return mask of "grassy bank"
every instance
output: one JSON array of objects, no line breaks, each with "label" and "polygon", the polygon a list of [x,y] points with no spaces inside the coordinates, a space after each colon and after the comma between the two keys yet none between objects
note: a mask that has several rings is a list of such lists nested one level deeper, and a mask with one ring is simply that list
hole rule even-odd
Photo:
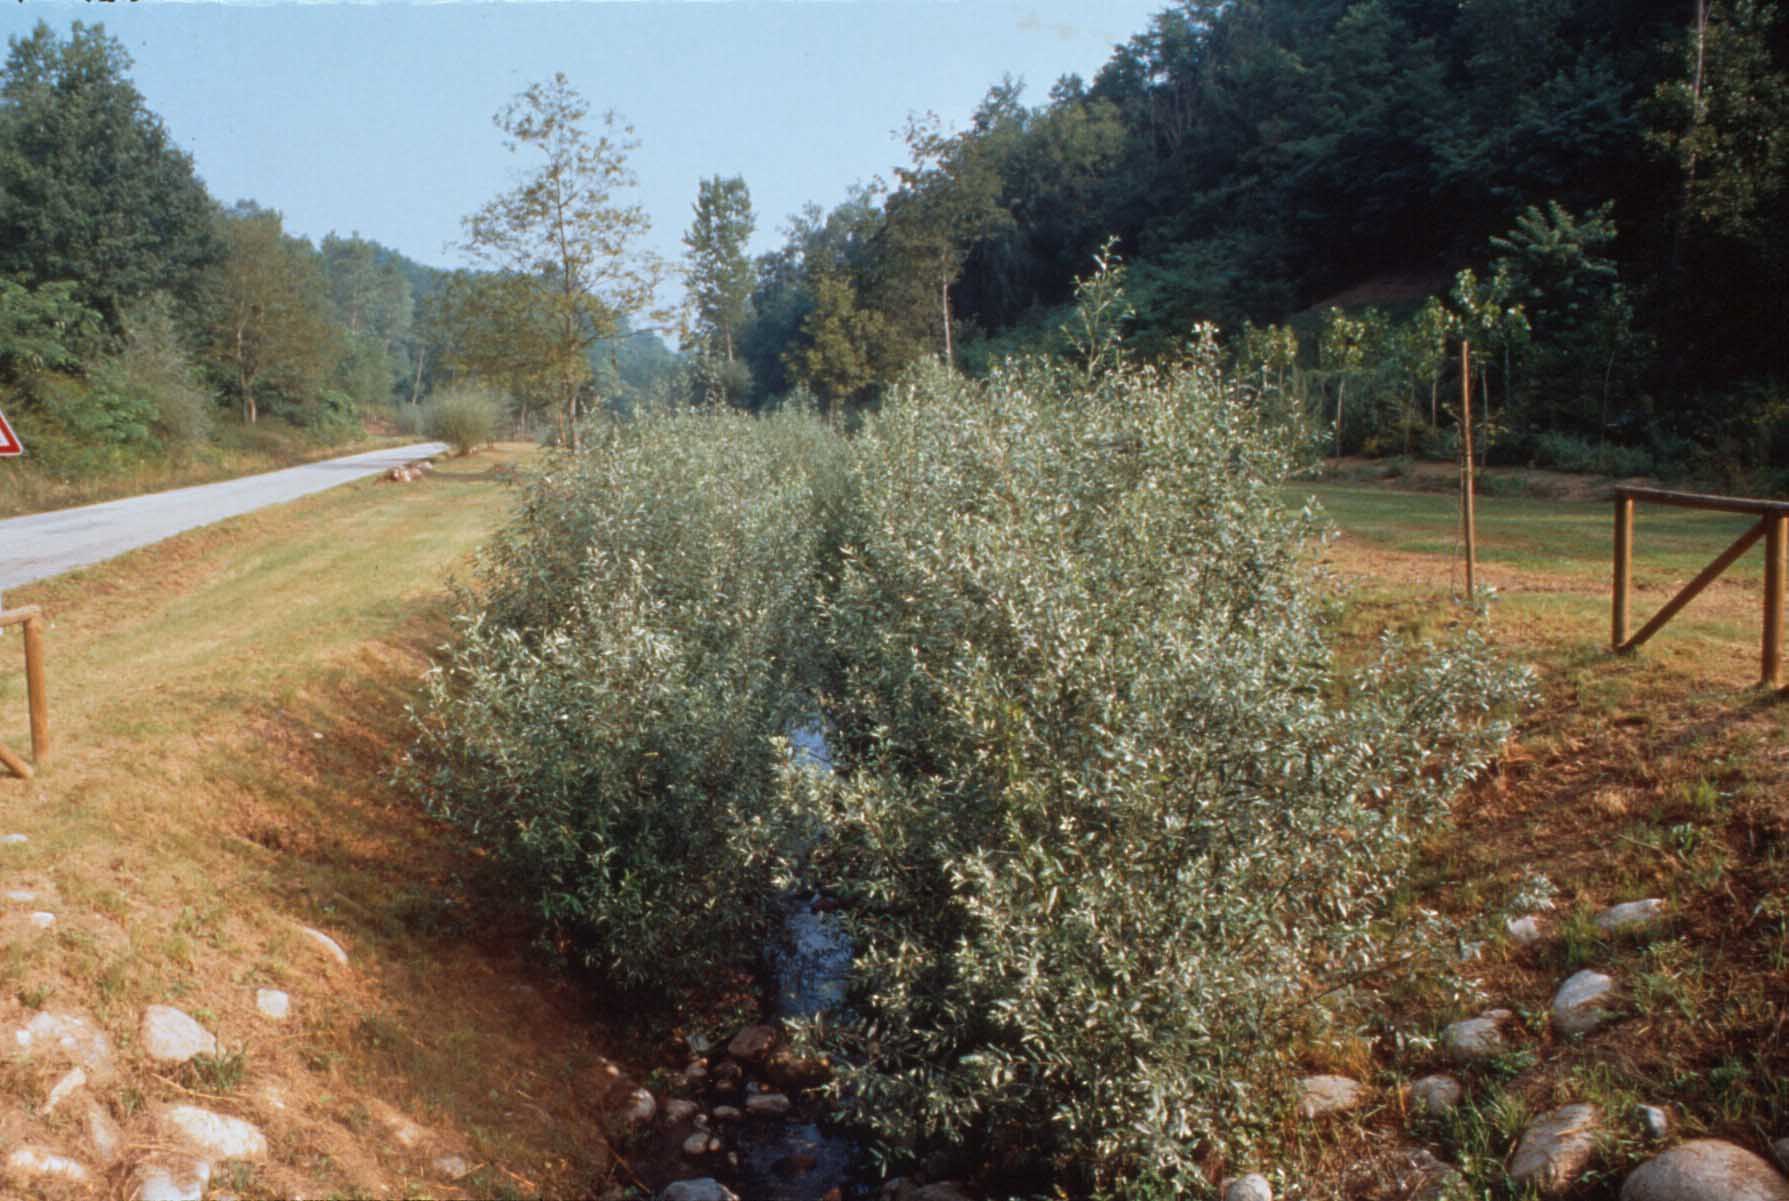
[{"label": "grassy bank", "polygon": [[[1667,1107],[1675,1139],[1713,1134],[1762,1152],[1789,1124],[1789,1049],[1779,1032],[1789,1001],[1789,799],[1782,793],[1789,714],[1783,695],[1758,691],[1761,552],[1754,551],[1633,657],[1608,654],[1611,507],[1603,503],[1487,498],[1481,501],[1482,576],[1499,594],[1487,620],[1500,646],[1536,666],[1544,699],[1525,719],[1500,768],[1457,805],[1454,825],[1425,845],[1408,905],[1453,916],[1483,948],[1461,970],[1477,987],[1476,1007],[1507,1006],[1518,1014],[1509,1052],[1465,1074],[1470,1102],[1453,1121],[1428,1123],[1405,1112],[1391,1086],[1446,1066],[1435,1041],[1444,1023],[1478,1011],[1443,998],[1428,980],[1386,981],[1383,1019],[1348,1042],[1308,1052],[1312,1069],[1348,1069],[1385,1088],[1370,1116],[1300,1133],[1298,1173],[1348,1195],[1393,1195],[1359,1188],[1361,1179],[1389,1179],[1401,1145],[1420,1139],[1464,1171],[1467,1197],[1516,1198],[1502,1166],[1530,1117],[1570,1101],[1601,1105],[1607,1130],[1589,1174],[1568,1197],[1614,1198],[1627,1171],[1658,1148],[1640,1131],[1639,1104]],[[1339,619],[1359,639],[1383,629],[1427,629],[1466,619],[1451,597],[1463,585],[1452,497],[1324,485],[1311,489],[1341,530],[1323,558],[1339,584]],[[1732,539],[1741,523],[1718,515],[1641,508],[1637,541],[1635,621],[1644,620]],[[1562,978],[1587,966],[1618,980],[1618,1020],[1583,1038],[1552,1032],[1547,1007]],[[1544,942],[1522,948],[1501,929],[1502,916],[1537,874],[1558,889]],[[1650,896],[1667,901],[1669,920],[1639,937],[1604,937],[1589,920],[1603,906]]]},{"label": "grassy bank", "polygon": [[[473,855],[392,795],[384,782],[407,737],[404,709],[447,626],[444,580],[497,525],[512,497],[497,470],[531,453],[509,447],[451,462],[413,486],[368,481],[211,527],[7,597],[47,609],[54,761],[33,783],[0,780],[6,827],[30,838],[0,859],[0,882],[39,894],[34,906],[58,914],[51,932],[10,941],[0,956],[0,1017],[15,1024],[40,1007],[90,1013],[120,1047],[120,1080],[99,1094],[133,1143],[152,1141],[149,1114],[161,1103],[189,1099],[257,1122],[273,1147],[266,1163],[231,1165],[226,1181],[244,1196],[492,1195],[579,1194],[608,1170],[591,1096],[606,1080],[578,998],[545,979],[524,952],[528,939]],[[203,1077],[151,1069],[131,1051],[144,1005],[177,1004],[217,1034],[235,1065]],[[0,639],[0,742],[27,746],[17,638]],[[9,1092],[35,1106],[53,1081],[50,1067],[10,1067]],[[349,951],[350,966],[336,969],[297,933],[300,925],[326,930]],[[277,1024],[255,1012],[256,988],[287,990],[293,1017]],[[476,1170],[456,1187],[428,1169],[430,1156],[458,1152]],[[397,1141],[400,1116],[432,1132],[416,1150]],[[36,1136],[78,1147],[74,1117]]]}]

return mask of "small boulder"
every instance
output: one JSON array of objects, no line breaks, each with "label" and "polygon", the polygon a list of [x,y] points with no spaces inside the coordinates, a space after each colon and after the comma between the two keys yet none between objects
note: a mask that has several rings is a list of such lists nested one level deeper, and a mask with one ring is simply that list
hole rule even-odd
[{"label": "small boulder", "polygon": [[264,988],[256,991],[256,1004],[258,1012],[271,1020],[282,1021],[288,1017],[290,1010],[290,997],[285,991]]},{"label": "small boulder", "polygon": [[148,1161],[137,1168],[135,1198],[139,1201],[203,1201],[212,1173],[212,1165],[204,1160],[190,1159]]},{"label": "small boulder", "polygon": [[664,1115],[667,1122],[675,1124],[690,1120],[698,1114],[700,1107],[693,1101],[685,1099],[673,1099],[666,1102],[664,1109]]},{"label": "small boulder", "polygon": [[102,1166],[109,1165],[118,1157],[123,1148],[123,1132],[107,1110],[96,1101],[89,1100],[84,1117],[87,1138],[97,1160]]},{"label": "small boulder", "polygon": [[785,1094],[769,1092],[752,1095],[747,1098],[745,1108],[748,1114],[756,1116],[782,1116],[791,1110],[791,1101]]},{"label": "small boulder", "polygon": [[183,1064],[200,1054],[215,1055],[218,1047],[215,1037],[186,1013],[172,1006],[156,1004],[147,1007],[142,1016],[139,1036],[142,1047],[152,1060],[166,1064]]},{"label": "small boulder", "polygon": [[84,1184],[93,1181],[92,1172],[79,1162],[36,1146],[22,1146],[9,1153],[6,1162],[7,1173],[16,1179],[46,1181],[56,1180]]},{"label": "small boulder", "polygon": [[673,1182],[660,1193],[660,1201],[741,1201],[737,1195],[713,1178],[701,1178]]},{"label": "small boulder", "polygon": [[1516,918],[1506,918],[1505,927],[1511,940],[1522,946],[1530,946],[1543,940],[1546,936],[1545,929],[1541,919],[1536,915],[1531,914]]},{"label": "small boulder", "polygon": [[1434,1074],[1416,1080],[1408,1088],[1412,1108],[1419,1112],[1434,1116],[1439,1116],[1450,1112],[1458,1106],[1465,1093],[1460,1081],[1451,1075]]},{"label": "small boulder", "polygon": [[652,1122],[657,1112],[657,1104],[652,1092],[641,1087],[627,1094],[619,1109],[620,1116],[625,1124],[630,1127],[640,1127]]},{"label": "small boulder", "polygon": [[1630,1172],[1620,1191],[1620,1201],[1789,1201],[1789,1179],[1758,1155],[1723,1140],[1701,1139],[1679,1144]]},{"label": "small boulder", "polygon": [[736,1060],[746,1064],[758,1064],[765,1059],[776,1044],[778,1037],[776,1028],[766,1025],[752,1025],[738,1032],[728,1044],[727,1053]]},{"label": "small boulder", "polygon": [[682,1142],[682,1150],[685,1155],[692,1158],[698,1158],[712,1152],[721,1149],[718,1140],[713,1139],[706,1131],[695,1131],[687,1136]]},{"label": "small boulder", "polygon": [[1554,1025],[1561,1032],[1567,1034],[1583,1034],[1592,1031],[1613,1016],[1599,1004],[1614,991],[1615,983],[1610,976],[1586,969],[1573,974],[1562,983],[1553,1000],[1551,1008]]},{"label": "small boulder", "polygon": [[831,1065],[825,1058],[795,1056],[786,1049],[780,1047],[769,1055],[764,1066],[765,1073],[772,1082],[783,1089],[797,1091],[821,1087],[831,1079]]},{"label": "small boulder", "polygon": [[1669,1135],[1671,1128],[1671,1121],[1669,1111],[1663,1107],[1648,1105],[1638,1106],[1637,1114],[1642,1128],[1650,1139],[1661,1140]]},{"label": "small boulder", "polygon": [[350,961],[348,955],[338,942],[329,935],[310,927],[300,926],[300,932],[308,943],[339,966],[347,967]]},{"label": "small boulder", "polygon": [[1543,1196],[1556,1195],[1568,1189],[1589,1164],[1595,1150],[1600,1116],[1596,1107],[1588,1104],[1571,1104],[1537,1118],[1524,1132],[1508,1164],[1507,1173],[1517,1184],[1533,1184]]},{"label": "small boulder", "polygon": [[718,1120],[727,1121],[740,1119],[744,1112],[737,1107],[729,1105],[717,1105],[712,1111],[713,1117]]},{"label": "small boulder", "polygon": [[1220,1184],[1222,1201],[1273,1201],[1273,1193],[1270,1183],[1258,1173],[1250,1173],[1243,1176],[1226,1180]]},{"label": "small boulder", "polygon": [[165,1130],[198,1153],[217,1159],[260,1159],[266,1156],[268,1149],[266,1138],[257,1127],[241,1119],[215,1113],[197,1106],[182,1104],[168,1107],[161,1115],[161,1123]]},{"label": "small boulder", "polygon": [[112,1077],[115,1066],[113,1049],[109,1037],[90,1018],[74,1013],[44,1011],[35,1015],[24,1025],[13,1030],[13,1045],[21,1058],[51,1057],[84,1068],[95,1083],[104,1083]]},{"label": "small boulder", "polygon": [[1594,915],[1593,922],[1603,933],[1611,935],[1640,931],[1658,921],[1665,915],[1666,901],[1657,897],[1614,905]]},{"label": "small boulder", "polygon": [[457,1182],[472,1173],[472,1166],[463,1156],[456,1154],[436,1156],[430,1166],[437,1176],[450,1182]]},{"label": "small boulder", "polygon": [[1319,1075],[1302,1078],[1298,1081],[1300,1114],[1308,1119],[1353,1109],[1366,1100],[1367,1089],[1359,1082],[1347,1077],[1331,1075]]},{"label": "small boulder", "polygon": [[1443,1030],[1442,1041],[1444,1051],[1454,1062],[1464,1064],[1494,1056],[1507,1048],[1501,1032],[1502,1025],[1512,1016],[1508,1010],[1491,1010],[1476,1017],[1453,1022]]}]

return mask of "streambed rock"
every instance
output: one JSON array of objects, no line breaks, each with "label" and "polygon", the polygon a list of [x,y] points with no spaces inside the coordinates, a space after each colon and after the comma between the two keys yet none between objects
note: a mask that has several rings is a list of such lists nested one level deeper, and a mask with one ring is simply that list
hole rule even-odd
[{"label": "streambed rock", "polygon": [[1595,1106],[1581,1103],[1564,1106],[1538,1118],[1525,1130],[1508,1165],[1508,1175],[1519,1184],[1533,1184],[1543,1196],[1555,1195],[1567,1190],[1589,1164],[1594,1152],[1601,1116]]},{"label": "streambed rock", "polygon": [[80,1162],[38,1146],[20,1146],[10,1153],[5,1161],[7,1174],[16,1179],[49,1181],[58,1180],[73,1183],[89,1183],[93,1174]]},{"label": "streambed rock", "polygon": [[51,1057],[85,1069],[94,1082],[103,1083],[111,1079],[115,1070],[114,1052],[109,1037],[90,1019],[78,1013],[43,1011],[13,1031],[14,1050],[23,1058]]},{"label": "streambed rock", "polygon": [[667,1186],[660,1194],[660,1201],[741,1201],[737,1195],[712,1177],[677,1181]]},{"label": "streambed rock", "polygon": [[1588,969],[1573,974],[1562,983],[1552,1002],[1552,1018],[1557,1030],[1567,1034],[1583,1034],[1592,1031],[1613,1016],[1599,1004],[1614,992],[1615,982],[1610,976]]},{"label": "streambed rock", "polygon": [[777,1029],[768,1025],[753,1025],[740,1030],[727,1045],[727,1054],[741,1063],[748,1065],[756,1065],[763,1062],[775,1046],[778,1038]]},{"label": "streambed rock", "polygon": [[1624,1182],[1620,1194],[1621,1201],[1789,1201],[1789,1180],[1762,1157],[1723,1140],[1701,1139],[1680,1144],[1635,1169]]},{"label": "streambed rock", "polygon": [[1437,1116],[1450,1112],[1458,1106],[1464,1096],[1464,1088],[1460,1081],[1451,1075],[1435,1074],[1418,1079],[1408,1087],[1412,1107],[1420,1112]]},{"label": "streambed rock", "polygon": [[183,1064],[199,1055],[215,1055],[218,1049],[215,1037],[190,1016],[178,1008],[161,1004],[152,1004],[145,1009],[141,1021],[139,1036],[142,1047],[152,1060],[166,1064]]},{"label": "streambed rock", "polygon": [[183,1158],[178,1160],[160,1160],[147,1162],[139,1166],[135,1175],[137,1201],[203,1201],[213,1170],[212,1165],[204,1160]]}]

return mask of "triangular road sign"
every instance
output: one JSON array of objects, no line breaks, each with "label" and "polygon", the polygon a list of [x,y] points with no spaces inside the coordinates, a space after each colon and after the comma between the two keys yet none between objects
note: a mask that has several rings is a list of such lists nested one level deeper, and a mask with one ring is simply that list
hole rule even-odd
[{"label": "triangular road sign", "polygon": [[11,457],[21,455],[23,451],[22,444],[6,420],[4,414],[0,412],[0,457]]}]

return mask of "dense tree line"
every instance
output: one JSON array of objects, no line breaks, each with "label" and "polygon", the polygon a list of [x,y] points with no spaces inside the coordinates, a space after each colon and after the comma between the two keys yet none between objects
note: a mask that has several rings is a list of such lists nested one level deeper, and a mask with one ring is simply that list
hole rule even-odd
[{"label": "dense tree line", "polygon": [[41,21],[31,34],[11,41],[0,85],[0,408],[20,427],[34,462],[69,476],[107,471],[134,460],[204,447],[225,427],[273,420],[330,440],[358,431],[368,409],[418,403],[453,375],[452,327],[440,318],[451,277],[358,235],[329,234],[318,246],[287,233],[280,213],[248,201],[217,203],[129,78],[130,56],[102,27],[74,22],[65,38]]},{"label": "dense tree line", "polygon": [[[1693,0],[1693,4],[1613,4],[1603,0],[1183,0],[1164,9],[1088,81],[1067,76],[1034,108],[1010,78],[994,86],[960,132],[917,118],[906,131],[911,165],[826,212],[812,206],[790,221],[784,246],[756,260],[749,317],[734,335],[753,405],[803,386],[827,405],[865,403],[901,364],[934,355],[975,371],[1013,349],[1052,343],[1074,288],[1108,238],[1130,266],[1130,345],[1157,356],[1177,353],[1198,321],[1217,321],[1240,358],[1295,386],[1351,450],[1446,442],[1449,419],[1437,384],[1458,379],[1433,349],[1468,335],[1484,352],[1474,382],[1494,405],[1494,454],[1532,455],[1543,439],[1681,451],[1693,435],[1711,458],[1735,469],[1786,461],[1789,443],[1779,388],[1789,373],[1789,310],[1777,292],[1789,251],[1779,212],[1789,171],[1789,31],[1772,0]],[[1293,349],[1277,367],[1259,360],[1276,338]]]}]

